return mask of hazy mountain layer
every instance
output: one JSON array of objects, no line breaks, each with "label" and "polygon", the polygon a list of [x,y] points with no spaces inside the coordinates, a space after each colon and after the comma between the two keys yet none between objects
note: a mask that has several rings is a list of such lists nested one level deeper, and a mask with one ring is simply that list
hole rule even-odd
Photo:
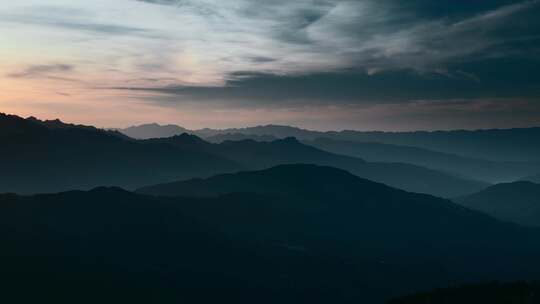
[{"label": "hazy mountain layer", "polygon": [[525,178],[525,180],[537,183],[540,183],[540,174],[535,174],[537,175],[528,176],[530,177]]},{"label": "hazy mountain layer", "polygon": [[427,149],[415,147],[376,143],[345,141],[336,140],[328,138],[319,138],[314,140],[304,141],[304,143],[334,153],[358,157],[368,161],[391,162],[399,162],[412,164],[455,174],[455,175],[488,182],[503,182],[514,181],[531,174],[540,171],[540,162],[502,162],[488,161],[481,159],[464,157],[452,154],[433,151]]},{"label": "hazy mountain layer", "polygon": [[474,194],[455,199],[456,202],[470,208],[482,211],[499,219],[525,225],[536,226],[540,226],[540,184],[529,182],[513,182],[515,183],[500,184],[493,186]]},{"label": "hazy mountain layer", "polygon": [[124,129],[118,130],[126,135],[135,139],[146,139],[155,138],[170,137],[184,133],[189,132],[188,130],[179,126],[173,125],[161,125],[153,123],[154,124],[149,124],[134,126]]},{"label": "hazy mountain layer", "polygon": [[244,170],[263,169],[282,164],[307,163],[331,166],[347,170],[359,176],[410,191],[451,197],[473,193],[487,187],[484,183],[464,179],[434,170],[401,163],[373,163],[357,158],[330,153],[302,144],[293,138],[267,142],[257,142],[250,140],[212,144],[194,136],[185,134],[165,139],[135,140],[115,132],[101,130],[92,127],[68,125],[61,122],[42,122],[35,119],[24,119],[14,116],[2,116],[0,129],[3,148],[0,154],[3,171],[0,177],[0,192],[32,193],[45,192],[56,192],[77,189],[88,189],[98,186],[118,186],[130,189],[147,185]]},{"label": "hazy mountain layer", "polygon": [[[339,132],[335,131],[325,132],[307,130],[288,126],[268,125],[246,128],[217,130],[211,129],[193,130],[188,132],[204,138],[211,137],[215,139],[217,135],[228,134],[242,134],[256,136],[272,136],[278,138],[295,137],[301,140],[311,140],[322,137],[340,140],[366,142],[375,142],[399,145],[420,147],[434,151],[481,159],[497,161],[540,161],[540,128],[502,129],[438,131],[429,132],[425,131],[409,132],[372,132],[352,131],[348,130]],[[154,137],[170,137],[169,126],[164,126],[161,133],[152,133]],[[155,127],[147,127],[141,126],[140,133],[133,135],[141,139],[149,128],[154,131]]]},{"label": "hazy mountain layer", "polygon": [[410,191],[430,194],[447,197],[473,193],[488,186],[484,183],[460,178],[434,170],[412,165],[400,163],[383,163],[367,162],[358,158],[330,153],[301,143],[293,138],[288,138],[271,142],[257,142],[252,140],[236,141],[227,141],[220,144],[210,144],[195,136],[185,134],[170,138],[149,140],[150,143],[166,143],[184,150],[201,151],[234,161],[245,167],[253,169],[262,169],[283,164],[295,164],[299,163],[324,165],[344,169],[358,176]]}]

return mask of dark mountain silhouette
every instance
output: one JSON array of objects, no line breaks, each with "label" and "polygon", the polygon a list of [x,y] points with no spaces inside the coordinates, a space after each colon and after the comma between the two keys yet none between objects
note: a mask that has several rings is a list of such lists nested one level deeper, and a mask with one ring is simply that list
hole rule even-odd
[{"label": "dark mountain silhouette", "polygon": [[2,115],[0,119],[1,139],[3,146],[0,163],[4,167],[0,179],[0,192],[32,193],[65,191],[75,189],[89,189],[101,185],[122,187],[130,189],[146,185],[199,177],[205,177],[222,173],[269,168],[275,165],[297,163],[308,163],[338,167],[363,177],[407,190],[451,197],[472,193],[484,188],[486,184],[462,179],[433,170],[411,165],[395,163],[367,163],[361,159],[329,153],[303,144],[292,138],[268,142],[257,142],[250,140],[211,144],[194,135],[184,134],[168,138],[144,140],[135,140],[117,132],[98,129],[91,127],[66,124],[59,121],[40,121],[34,118],[24,119],[14,116]]},{"label": "dark mountain silhouette", "polygon": [[189,133],[190,131],[182,127],[175,125],[161,125],[155,123],[151,124],[147,124],[136,126],[134,126],[124,129],[117,130],[128,136],[137,139],[146,139],[155,138],[170,137],[184,133]]},{"label": "dark mountain silhouette", "polygon": [[21,299],[36,297],[53,301],[59,295],[78,302],[98,299],[166,303],[190,302],[279,303],[380,303],[387,298],[455,283],[491,279],[528,279],[540,269],[537,258],[540,248],[538,231],[500,222],[492,218],[437,197],[406,192],[359,178],[343,170],[309,165],[288,165],[261,171],[187,182],[198,184],[196,190],[215,194],[226,192],[230,194],[207,198],[159,197],[140,195],[113,188],[101,188],[86,192],[73,192],[27,197],[0,195],[0,239],[5,249],[0,251],[3,277],[10,279],[1,285]]},{"label": "dark mountain silhouette", "polygon": [[[397,145],[419,147],[435,151],[473,158],[497,161],[514,161],[518,162],[527,161],[540,161],[540,127],[531,128],[473,130],[433,131],[398,132],[385,132],[371,131],[367,132],[347,130],[343,131],[332,131],[326,132],[307,130],[288,126],[269,125],[255,127],[219,130],[211,129],[192,130],[187,132],[205,138],[223,134],[233,134],[238,133],[253,136],[272,136],[278,138],[295,137],[301,140],[312,140],[318,138],[328,138],[339,140],[365,142],[376,142]],[[167,137],[171,134],[165,132],[159,136],[151,137]]]},{"label": "dark mountain silhouette", "polygon": [[509,221],[524,225],[540,226],[540,184],[523,181],[518,182],[494,185],[477,193],[455,199],[456,202],[469,208],[479,210],[502,220]]},{"label": "dark mountain silhouette", "polygon": [[231,160],[253,170],[258,169],[263,169],[283,164],[295,164],[299,163],[324,165],[344,169],[358,176],[410,191],[431,194],[446,197],[450,197],[472,193],[487,187],[485,183],[467,180],[437,171],[413,165],[398,163],[384,163],[366,162],[362,159],[330,153],[301,143],[294,138],[288,138],[271,142],[257,142],[253,140],[235,141],[227,141],[220,144],[211,144],[191,135],[183,135],[170,138],[149,140],[146,142],[169,144],[184,150],[201,151]]},{"label": "dark mountain silhouette", "polygon": [[328,138],[319,138],[309,141],[304,141],[305,144],[311,145],[320,149],[334,153],[358,157],[368,161],[389,162],[399,162],[412,164],[451,173],[455,175],[493,183],[502,182],[514,181],[524,176],[540,171],[540,162],[497,162],[459,156],[452,154],[433,151],[423,148],[377,143],[345,141],[336,140]]},{"label": "dark mountain silhouette", "polygon": [[228,133],[224,134],[219,134],[203,138],[207,141],[214,143],[221,143],[227,141],[234,141],[251,140],[265,142],[274,141],[278,139],[277,137],[270,135],[251,135],[239,133]]},{"label": "dark mountain silhouette", "polygon": [[201,176],[210,176],[218,173],[239,171],[243,167],[229,160],[201,152],[183,151],[171,145],[161,144],[145,144],[126,137],[116,132],[102,130],[91,127],[70,125],[57,121],[40,121],[34,118],[24,119],[16,116],[0,115],[0,140],[2,147],[0,151],[0,166],[2,170],[0,177],[0,192],[34,193],[43,192],[55,192],[76,189],[88,189],[102,185],[122,186],[130,189],[149,184]]},{"label": "dark mountain silhouette", "polygon": [[527,304],[540,303],[540,284],[536,282],[525,282],[505,283],[493,282],[493,283],[474,285],[469,285],[440,289],[430,292],[420,293],[389,301],[388,304],[468,304],[488,303],[491,304]]}]

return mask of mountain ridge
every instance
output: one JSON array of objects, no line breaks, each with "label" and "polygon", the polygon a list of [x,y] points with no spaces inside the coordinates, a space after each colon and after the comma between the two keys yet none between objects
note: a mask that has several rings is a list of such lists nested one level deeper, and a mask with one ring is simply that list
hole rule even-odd
[{"label": "mountain ridge", "polygon": [[411,146],[405,146],[372,142],[363,142],[345,141],[326,138],[319,138],[312,140],[302,142],[323,150],[338,154],[360,157],[369,161],[408,163],[445,172],[451,173],[455,175],[493,183],[508,182],[517,180],[526,175],[529,175],[540,170],[540,162],[500,162],[492,161],[476,158],[465,157],[453,154],[434,151],[423,148]]},{"label": "mountain ridge", "polygon": [[284,138],[269,142],[259,142],[249,139],[238,141],[226,141],[219,144],[213,144],[202,141],[195,147],[189,144],[179,141],[180,137],[154,139],[148,141],[155,143],[168,143],[182,148],[197,149],[231,160],[251,169],[264,169],[283,164],[304,163],[335,167],[346,170],[358,176],[387,184],[399,188],[415,192],[428,193],[448,197],[452,197],[454,193],[468,194],[484,188],[489,184],[478,181],[463,179],[434,170],[408,164],[398,163],[367,162],[359,158],[330,153],[302,143],[293,137]]},{"label": "mountain ridge", "polygon": [[[430,131],[389,132],[381,131],[356,131],[352,130],[334,131],[320,131],[308,130],[295,127],[279,125],[264,125],[253,127],[224,129],[220,130],[210,129],[191,130],[185,131],[205,138],[214,138],[220,134],[235,133],[259,136],[272,136],[278,138],[294,136],[300,140],[311,140],[321,137],[327,137],[338,140],[366,142],[372,142],[419,147],[440,152],[455,154],[461,156],[477,158],[494,161],[540,161],[540,144],[536,144],[535,137],[540,143],[540,127],[500,129],[454,130],[444,131],[440,130]],[[518,145],[520,149],[515,148]]]},{"label": "mountain ridge", "polygon": [[55,192],[74,189],[88,189],[98,186],[118,186],[133,189],[147,185],[196,177],[205,177],[222,173],[269,168],[280,164],[309,163],[336,167],[347,170],[359,176],[411,191],[435,194],[441,196],[450,197],[472,193],[484,188],[487,184],[454,176],[418,166],[398,163],[370,163],[358,158],[330,153],[301,143],[296,139],[291,137],[269,142],[257,142],[252,140],[228,141],[218,144],[212,144],[187,133],[169,138],[142,140],[134,140],[110,131],[64,124],[60,122],[54,122],[52,127],[48,124],[13,117],[4,119],[0,118],[0,124],[13,126],[0,132],[11,132],[9,136],[1,136],[3,148],[0,152],[0,163],[5,168],[0,176],[0,192],[36,193],[41,192]]},{"label": "mountain ridge", "polygon": [[466,207],[484,212],[501,220],[512,222],[523,225],[540,227],[540,184],[527,181],[518,181],[518,182],[499,184],[491,186],[479,192],[466,196],[453,199],[458,203]]},{"label": "mountain ridge", "polygon": [[[0,239],[7,249],[0,252],[3,273],[12,275],[5,287],[20,298],[65,295],[72,302],[72,295],[83,294],[133,299],[137,302],[147,302],[151,298],[161,303],[177,303],[181,300],[213,302],[217,299],[250,304],[262,294],[270,294],[262,303],[336,302],[345,303],[382,303],[385,299],[418,290],[446,286],[451,282],[466,282],[471,280],[527,278],[535,273],[540,245],[538,231],[501,222],[481,213],[429,195],[411,193],[359,178],[343,170],[311,165],[285,165],[241,177],[245,181],[255,181],[260,189],[297,190],[293,196],[271,193],[228,193],[209,198],[147,196],[129,192],[121,189],[100,187],[93,190],[31,196],[0,195]],[[36,287],[39,293],[20,293],[29,286]],[[265,178],[253,178],[262,174]]]}]

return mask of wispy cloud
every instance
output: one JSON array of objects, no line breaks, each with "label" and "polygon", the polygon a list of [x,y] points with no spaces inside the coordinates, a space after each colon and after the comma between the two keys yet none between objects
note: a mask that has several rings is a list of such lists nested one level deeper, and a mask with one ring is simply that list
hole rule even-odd
[{"label": "wispy cloud", "polygon": [[[101,65],[108,65],[122,72],[115,79],[128,79],[141,78],[137,74],[150,75],[144,78],[177,79],[179,85],[200,85],[223,86],[242,72],[282,75],[301,75],[354,69],[372,75],[381,71],[406,69],[424,73],[447,71],[455,77],[464,77],[469,71],[458,72],[453,70],[452,64],[472,57],[499,56],[503,57],[510,52],[527,52],[528,49],[512,47],[514,43],[538,39],[540,33],[530,25],[540,23],[525,16],[530,11],[539,9],[539,0],[525,1],[462,15],[431,18],[417,15],[417,8],[394,1],[360,0],[356,1],[328,0],[269,1],[251,0],[218,1],[214,0],[119,0],[111,3],[101,0],[84,4],[55,0],[48,6],[16,6],[10,10],[0,10],[1,23],[17,23],[26,26],[52,27],[77,34],[66,34],[67,38],[79,37],[82,42],[86,32],[95,47],[101,47],[99,60]],[[89,51],[80,43],[81,57]],[[125,37],[121,43],[108,37]]]},{"label": "wispy cloud", "polygon": [[158,37],[158,34],[151,31],[151,30],[131,25],[124,25],[119,23],[115,23],[93,20],[94,16],[91,11],[83,9],[68,9],[60,7],[50,6],[32,6],[23,9],[0,13],[3,23],[12,23],[26,26],[33,25],[45,27],[54,27],[68,31],[77,31],[105,35],[128,35],[140,36],[149,38]]},{"label": "wispy cloud", "polygon": [[[462,100],[500,98],[538,100],[540,75],[540,0],[463,1],[458,4],[450,1],[352,0],[114,0],[75,1],[71,0],[27,0],[23,1],[5,1],[0,8],[0,76],[10,83],[11,94],[18,96],[17,101],[30,99],[25,92],[35,89],[34,97],[51,90],[51,99],[66,97],[53,92],[62,92],[86,102],[99,99],[104,109],[112,99],[116,104],[145,105],[164,115],[175,108],[185,110],[189,102],[191,113],[205,114],[209,108],[254,110],[302,107],[322,108],[336,106],[340,109],[378,104],[382,108],[389,104],[412,104],[420,100]],[[411,109],[429,106],[421,103]],[[105,88],[117,88],[123,90],[101,90]]]},{"label": "wispy cloud", "polygon": [[6,76],[12,78],[44,78],[57,80],[68,81],[75,81],[74,79],[66,77],[66,75],[74,71],[74,66],[67,64],[46,64],[44,65],[32,65],[25,68],[20,71],[8,73]]},{"label": "wispy cloud", "polygon": [[[489,51],[500,48],[520,39],[530,40],[540,33],[531,33],[530,24],[518,22],[520,15],[532,9],[538,9],[538,1],[527,1],[498,7],[459,18],[428,19],[411,16],[414,12],[408,11],[394,1],[375,1],[371,0],[355,1],[320,1],[312,0],[267,2],[238,0],[225,3],[216,1],[157,1],[139,0],[147,3],[169,4],[178,16],[188,16],[207,33],[216,33],[216,36],[209,34],[207,42],[221,52],[229,53],[228,58],[214,58],[224,77],[229,77],[236,71],[251,71],[281,74],[297,74],[355,68],[374,73],[389,69],[408,69],[433,72],[454,62],[472,56],[492,56]],[[226,33],[234,33],[238,39],[230,39]],[[251,58],[266,58],[262,61],[250,61]],[[208,52],[209,58],[213,57],[212,51]],[[201,20],[201,16],[210,18]],[[499,50],[499,56],[505,55]]]}]

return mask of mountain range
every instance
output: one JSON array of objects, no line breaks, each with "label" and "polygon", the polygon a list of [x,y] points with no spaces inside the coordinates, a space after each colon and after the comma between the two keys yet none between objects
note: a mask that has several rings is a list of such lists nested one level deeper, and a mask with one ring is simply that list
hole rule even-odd
[{"label": "mountain range", "polygon": [[78,189],[85,190],[100,186],[117,186],[132,190],[146,185],[247,170],[262,169],[282,164],[307,163],[331,166],[347,170],[359,176],[410,191],[426,193],[447,197],[453,197],[472,193],[484,188],[487,184],[457,177],[434,170],[408,164],[367,162],[358,158],[330,153],[301,143],[292,137],[270,142],[257,142],[252,140],[224,142],[220,144],[212,144],[192,135],[185,134],[168,138],[141,140],[135,140],[117,132],[98,129],[91,127],[66,124],[59,121],[52,122],[40,121],[34,118],[24,119],[16,116],[0,115],[0,139],[3,148],[0,152],[0,164],[4,168],[0,177],[0,192],[30,193],[57,192]]},{"label": "mountain range", "polygon": [[161,138],[166,137],[170,137],[182,134],[190,131],[180,126],[174,125],[161,125],[154,123],[151,124],[147,124],[136,126],[129,127],[124,129],[120,129],[121,133],[133,138],[138,139]]},{"label": "mountain range", "polygon": [[410,146],[404,146],[372,142],[364,142],[344,141],[327,138],[319,138],[312,140],[302,142],[329,152],[357,157],[370,161],[381,162],[396,162],[412,164],[454,174],[454,175],[493,183],[508,182],[518,180],[524,177],[540,171],[540,162],[529,162],[489,161],[483,159],[459,156],[454,154],[433,151],[428,149]]},{"label": "mountain range", "polygon": [[484,212],[499,219],[524,225],[540,227],[540,184],[524,181],[519,182],[500,184],[489,187],[477,193],[454,199],[458,203],[466,207]]},{"label": "mountain range", "polygon": [[[540,161],[540,127],[530,128],[471,130],[437,131],[393,132],[365,131],[354,131],[350,130],[325,132],[309,130],[288,126],[269,125],[253,127],[217,130],[213,129],[190,130],[186,132],[203,138],[219,138],[218,135],[241,134],[252,136],[271,136],[277,138],[295,137],[300,140],[311,140],[319,138],[327,138],[344,141],[367,142],[373,142],[418,147],[434,151],[452,154],[467,157],[494,161],[535,162]],[[152,130],[152,137],[169,137],[171,126],[163,126],[163,133],[156,132],[156,124],[129,128],[129,131],[119,130],[131,134],[130,136],[137,138],[147,138],[148,130]],[[179,127],[178,134],[185,132],[184,128]]]},{"label": "mountain range", "polygon": [[0,192],[32,193],[55,192],[77,189],[89,189],[99,186],[119,186],[129,188],[135,188],[149,184],[201,176],[209,176],[219,173],[236,171],[244,168],[229,160],[206,154],[201,151],[195,152],[181,151],[169,145],[157,144],[144,144],[116,132],[102,130],[91,127],[66,124],[59,121],[40,121],[34,118],[26,119],[14,116],[0,114],[0,140],[2,147],[0,151],[0,165],[2,169],[0,176]]},{"label": "mountain range", "polygon": [[540,249],[539,231],[501,222],[481,213],[429,195],[410,193],[357,177],[343,170],[312,165],[285,165],[255,172],[247,172],[152,187],[139,190],[150,195],[132,193],[116,188],[99,188],[86,192],[78,191],[32,196],[0,195],[0,239],[4,248],[0,254],[5,299],[14,296],[18,301],[45,299],[57,302],[93,303],[97,300],[168,303],[188,302],[281,303],[381,303],[387,299],[408,293],[457,283],[489,279],[511,280],[530,278],[540,270],[537,260]]},{"label": "mountain range", "polygon": [[233,161],[245,167],[252,169],[262,169],[284,164],[296,164],[300,163],[330,166],[346,170],[358,176],[410,191],[431,194],[446,197],[452,197],[456,193],[469,194],[484,188],[489,184],[458,177],[438,171],[414,165],[399,163],[367,162],[359,158],[334,154],[303,144],[294,138],[288,138],[267,142],[257,142],[253,140],[233,141],[228,141],[218,144],[211,144],[193,135],[184,134],[176,137],[157,139],[151,139],[143,142],[169,144],[183,150],[200,151]]}]

